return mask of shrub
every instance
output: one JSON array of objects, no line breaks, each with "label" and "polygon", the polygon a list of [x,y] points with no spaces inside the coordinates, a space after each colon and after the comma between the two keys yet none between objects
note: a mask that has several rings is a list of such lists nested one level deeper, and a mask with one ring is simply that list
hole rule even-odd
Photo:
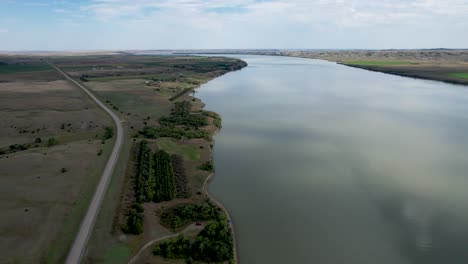
[{"label": "shrub", "polygon": [[47,145],[50,146],[48,147],[53,146],[58,144],[58,142],[55,138],[51,137],[53,138],[49,138],[47,142]]},{"label": "shrub", "polygon": [[203,164],[198,167],[199,169],[204,170],[209,172],[213,172],[214,171],[214,167],[211,161],[207,161],[207,162]]}]

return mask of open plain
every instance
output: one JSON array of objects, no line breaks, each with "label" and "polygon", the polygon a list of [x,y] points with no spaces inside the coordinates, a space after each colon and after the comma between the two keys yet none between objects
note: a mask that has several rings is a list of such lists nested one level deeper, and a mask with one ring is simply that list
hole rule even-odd
[{"label": "open plain", "polygon": [[0,58],[6,64],[0,65],[0,112],[2,117],[0,121],[0,182],[1,208],[4,208],[0,214],[0,263],[31,263],[38,260],[48,263],[54,263],[62,261],[66,254],[71,241],[83,215],[107,157],[112,140],[102,140],[105,130],[111,123],[104,113],[78,89],[64,80],[50,67],[36,58],[8,58]]}]

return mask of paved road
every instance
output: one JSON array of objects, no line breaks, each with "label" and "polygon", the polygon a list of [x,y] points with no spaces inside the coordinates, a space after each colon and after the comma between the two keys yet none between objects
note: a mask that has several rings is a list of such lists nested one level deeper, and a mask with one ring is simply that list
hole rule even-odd
[{"label": "paved road", "polygon": [[68,264],[79,264],[92,230],[97,216],[102,203],[102,201],[107,189],[121,150],[123,142],[123,128],[121,122],[116,114],[115,114],[104,104],[95,97],[92,93],[79,83],[74,80],[61,70],[54,65],[47,61],[45,61],[66,78],[80,88],[103,109],[112,117],[116,127],[116,141],[110,157],[107,163],[91,202],[70,250],[65,263]]}]

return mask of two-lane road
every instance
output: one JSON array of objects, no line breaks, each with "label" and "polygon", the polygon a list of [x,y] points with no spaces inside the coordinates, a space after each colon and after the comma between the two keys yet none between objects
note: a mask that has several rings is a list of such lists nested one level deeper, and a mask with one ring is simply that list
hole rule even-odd
[{"label": "two-lane road", "polygon": [[123,128],[118,116],[99,100],[87,89],[79,83],[74,80],[61,70],[50,62],[45,61],[54,68],[67,79],[80,88],[104,110],[111,116],[115,124],[116,130],[116,139],[114,147],[104,170],[86,214],[69,252],[65,264],[77,264],[79,263],[87,244],[104,197],[116,164],[123,144]]}]

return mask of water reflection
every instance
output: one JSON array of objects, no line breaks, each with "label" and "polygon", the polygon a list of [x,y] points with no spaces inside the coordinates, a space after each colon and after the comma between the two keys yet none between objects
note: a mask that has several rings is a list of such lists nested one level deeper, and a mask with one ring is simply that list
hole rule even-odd
[{"label": "water reflection", "polygon": [[468,242],[468,174],[468,115],[468,94],[463,87],[434,82],[411,79],[354,69],[326,62],[294,58],[244,56],[250,67],[241,71],[228,74],[203,86],[197,95],[207,104],[207,108],[221,114],[223,118],[223,131],[216,136],[214,155],[217,175],[211,187],[212,192],[224,202],[232,214],[236,225],[241,263],[468,263],[468,252],[463,248]]}]

